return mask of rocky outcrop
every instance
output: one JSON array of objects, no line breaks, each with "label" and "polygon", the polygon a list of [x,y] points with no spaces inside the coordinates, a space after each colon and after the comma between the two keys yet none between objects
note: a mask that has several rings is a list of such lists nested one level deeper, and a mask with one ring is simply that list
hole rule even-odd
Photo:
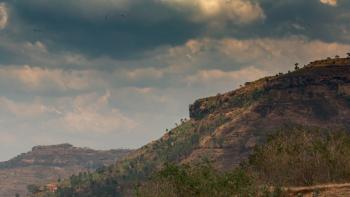
[{"label": "rocky outcrop", "polygon": [[[332,91],[336,94],[350,96],[350,76],[349,72],[350,66],[350,58],[340,58],[336,59],[317,61],[311,63],[303,68],[287,74],[280,74],[276,76],[264,78],[254,82],[246,83],[246,86],[240,88],[240,89],[230,92],[224,94],[197,100],[190,107],[190,116],[192,119],[199,120],[205,117],[209,114],[224,110],[239,108],[265,95],[272,97],[271,94],[275,96],[273,100],[279,100],[284,96],[288,96],[281,93],[287,91],[296,93],[295,90],[303,91],[300,93],[310,97],[315,96],[321,98],[324,91]],[[329,90],[320,90],[325,87]],[[281,94],[275,93],[279,90]],[[294,96],[296,94],[290,94],[290,96]],[[317,92],[318,87],[320,91]]]}]

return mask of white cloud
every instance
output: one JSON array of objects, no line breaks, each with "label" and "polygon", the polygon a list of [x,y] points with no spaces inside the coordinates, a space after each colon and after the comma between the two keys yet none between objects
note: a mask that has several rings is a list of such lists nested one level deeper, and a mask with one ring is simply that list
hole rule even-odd
[{"label": "white cloud", "polygon": [[104,133],[119,132],[132,129],[136,127],[136,122],[122,114],[119,109],[115,108],[109,106],[110,93],[108,91],[105,95],[99,96],[96,94],[92,94],[79,96],[75,98],[73,103],[72,110],[68,110],[60,120],[64,125],[67,130],[73,132],[85,132]]},{"label": "white cloud", "polygon": [[0,30],[5,28],[7,24],[8,20],[8,14],[7,9],[4,3],[0,3]]},{"label": "white cloud", "polygon": [[4,110],[9,113],[16,116],[18,118],[34,118],[44,114],[51,111],[49,108],[38,101],[35,101],[31,103],[27,102],[16,102],[5,97],[0,97],[0,106],[1,110]]},{"label": "white cloud", "polygon": [[3,80],[7,79],[7,80],[16,82],[22,84],[24,88],[22,89],[27,89],[28,91],[39,90],[83,90],[101,85],[105,82],[99,71],[86,69],[84,70],[65,70],[57,68],[53,68],[51,69],[47,68],[35,67],[27,65],[22,66],[12,66],[0,67],[0,78]]},{"label": "white cloud", "polygon": [[337,4],[337,0],[320,0],[321,3],[326,4],[332,6],[336,6]]},{"label": "white cloud", "polygon": [[123,114],[120,110],[110,105],[109,101],[111,95],[108,91],[106,94],[102,95],[95,93],[77,96],[73,98],[69,97],[57,98],[53,101],[50,102],[39,99],[32,101],[15,101],[5,97],[0,97],[0,121],[7,121],[16,120],[18,124],[17,126],[29,125],[32,127],[43,128],[48,131],[60,130],[62,131],[74,133],[96,133],[103,134],[123,132],[131,130],[137,126],[136,122]]},{"label": "white cloud", "polygon": [[193,11],[193,20],[198,21],[206,21],[214,19],[216,21],[222,21],[228,20],[237,23],[243,23],[241,24],[249,23],[266,18],[264,12],[258,3],[254,3],[248,0],[190,0],[161,0],[164,2],[176,7],[180,9],[189,9]]}]

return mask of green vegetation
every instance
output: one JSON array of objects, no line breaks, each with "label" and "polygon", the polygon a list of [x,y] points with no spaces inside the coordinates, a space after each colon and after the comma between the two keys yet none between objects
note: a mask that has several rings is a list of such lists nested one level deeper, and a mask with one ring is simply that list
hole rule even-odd
[{"label": "green vegetation", "polygon": [[217,170],[208,162],[202,163],[190,166],[188,165],[179,165],[167,164],[164,169],[159,172],[148,182],[138,188],[136,192],[136,196],[143,197],[158,197],[165,196],[174,197],[179,196],[183,197],[200,196],[209,196],[207,197],[215,196],[219,197],[224,196],[255,196],[256,190],[255,185],[252,178],[248,176],[245,172],[239,169],[229,172],[221,172]]},{"label": "green vegetation", "polygon": [[[69,181],[66,182],[58,187],[58,190],[52,196],[58,197],[79,196],[89,196],[93,197],[95,196],[112,197],[119,196],[120,194],[118,190],[118,183],[115,178],[105,176],[101,174],[95,173],[79,173],[79,175],[74,175],[70,177]],[[80,193],[84,190],[84,194]]]}]

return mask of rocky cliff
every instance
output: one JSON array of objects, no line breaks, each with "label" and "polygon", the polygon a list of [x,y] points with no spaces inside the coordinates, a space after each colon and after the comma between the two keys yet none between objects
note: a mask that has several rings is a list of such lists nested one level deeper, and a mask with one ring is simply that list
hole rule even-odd
[{"label": "rocky cliff", "polygon": [[[350,59],[344,58],[343,59],[319,61],[314,62],[307,66],[290,73],[264,78],[254,82],[245,84],[246,86],[234,91],[213,97],[197,100],[190,108],[190,116],[195,123],[193,124],[202,124],[205,122],[211,122],[221,116],[227,120],[218,126],[205,137],[203,136],[195,150],[188,155],[186,159],[196,159],[204,155],[211,155],[223,167],[228,167],[233,164],[241,161],[249,153],[256,143],[262,142],[269,133],[288,124],[292,124],[312,126],[326,128],[350,128]],[[220,144],[216,143],[220,140]]]}]

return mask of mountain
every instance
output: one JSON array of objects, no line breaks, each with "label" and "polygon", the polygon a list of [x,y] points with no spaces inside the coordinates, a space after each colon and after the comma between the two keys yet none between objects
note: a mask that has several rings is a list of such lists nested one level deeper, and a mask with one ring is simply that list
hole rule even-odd
[{"label": "mountain", "polygon": [[110,191],[114,193],[103,193],[98,196],[115,196],[128,193],[129,189],[136,183],[146,179],[166,163],[192,163],[206,158],[214,161],[215,167],[224,171],[231,169],[248,158],[256,146],[265,142],[269,136],[278,130],[295,125],[336,130],[341,128],[350,132],[350,58],[329,59],[312,62],[300,69],[297,65],[294,71],[264,78],[248,83],[236,90],[210,97],[197,100],[190,107],[190,120],[183,119],[176,128],[171,130],[158,140],[154,141],[135,151],[113,165],[95,173],[96,179],[83,179],[62,187],[76,196],[96,196],[98,191]]},{"label": "mountain", "polygon": [[115,163],[116,161],[130,152],[130,150],[117,150],[99,151],[86,148],[78,148],[68,144],[59,144],[61,145],[43,146],[39,146],[33,147],[31,151],[22,154],[8,161],[0,162],[0,197],[13,197],[16,193],[24,197],[27,192],[27,186],[31,184],[42,185],[61,179],[67,178],[73,174],[81,172],[91,171]]},{"label": "mountain", "polygon": [[[253,82],[249,82],[237,90],[214,96],[197,100],[190,107],[190,120],[185,121],[158,140],[153,142],[134,152],[118,163],[128,163],[134,165],[146,165],[138,161],[151,160],[151,165],[156,166],[166,161],[174,161],[183,163],[197,160],[203,157],[208,157],[216,161],[216,165],[223,169],[231,167],[238,164],[247,157],[256,144],[263,142],[267,136],[277,129],[293,124],[298,125],[313,126],[323,128],[350,128],[350,58],[341,58],[316,61],[311,63],[303,68],[298,68],[293,72],[263,78]],[[139,169],[138,173],[142,173],[144,169]]]}]

